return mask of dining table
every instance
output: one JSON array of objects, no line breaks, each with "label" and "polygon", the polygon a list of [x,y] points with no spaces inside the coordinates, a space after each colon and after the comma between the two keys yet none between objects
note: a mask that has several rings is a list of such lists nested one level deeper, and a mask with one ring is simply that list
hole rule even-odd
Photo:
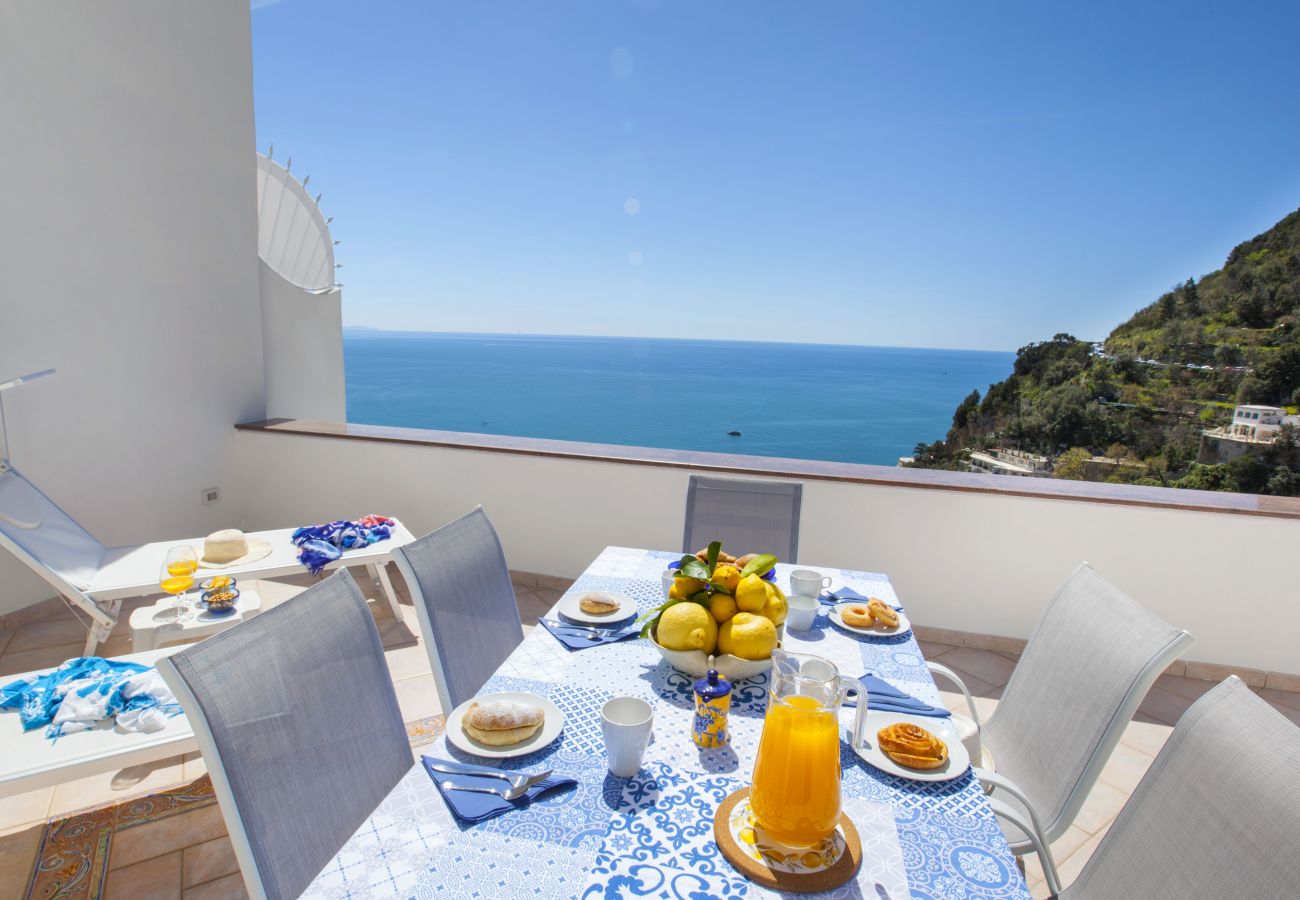
[{"label": "dining table", "polygon": [[[531,630],[479,692],[527,692],[547,698],[564,714],[563,731],[548,746],[511,759],[481,759],[458,750],[441,735],[418,754],[528,773],[549,769],[578,783],[475,825],[456,819],[418,760],[303,894],[315,898],[431,897],[546,898],[573,897],[737,898],[774,896],[775,892],[748,880],[725,859],[714,840],[714,813],[728,795],[749,785],[768,700],[769,672],[733,684],[729,721],[730,744],[702,750],[691,740],[695,678],[670,667],[649,639],[629,638],[570,651],[540,624]],[[979,781],[970,770],[950,781],[924,782],[886,773],[865,762],[843,739],[840,744],[843,808],[862,839],[862,865],[852,880],[819,896],[899,900],[906,898],[1029,898],[1030,894]],[[940,706],[942,701],[912,632],[882,638],[857,635],[832,624],[823,605],[811,630],[785,630],[782,647],[827,658],[848,678],[870,672],[920,700]],[[679,553],[609,546],[577,578],[564,596],[598,590],[627,596],[643,614],[664,603],[662,574]],[[640,770],[631,777],[615,777],[608,770],[601,725],[601,705],[615,696],[635,696],[652,704],[654,731]],[[800,564],[831,577],[831,590],[844,587],[900,605],[885,574]],[[778,584],[788,588],[791,565],[776,566]],[[851,725],[854,709],[841,712],[842,732]]]}]

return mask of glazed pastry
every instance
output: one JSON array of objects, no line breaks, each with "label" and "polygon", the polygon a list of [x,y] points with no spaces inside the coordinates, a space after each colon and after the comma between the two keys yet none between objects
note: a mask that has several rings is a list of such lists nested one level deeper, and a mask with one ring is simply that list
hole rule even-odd
[{"label": "glazed pastry", "polygon": [[619,610],[621,604],[610,595],[598,592],[592,592],[582,596],[579,602],[579,607],[582,612],[594,615],[609,615]]},{"label": "glazed pastry", "polygon": [[900,621],[897,611],[887,604],[877,598],[871,598],[868,604],[869,611],[877,623],[889,628],[894,628],[898,626]]},{"label": "glazed pastry", "polygon": [[511,701],[495,701],[484,705],[471,703],[462,720],[462,728],[468,735],[481,743],[493,746],[506,746],[516,744],[530,737],[539,730],[544,721],[544,711],[537,707]]},{"label": "glazed pastry", "polygon": [[900,722],[880,730],[876,735],[880,748],[890,759],[902,766],[922,770],[939,768],[947,762],[948,752],[946,744],[935,735],[915,724]]},{"label": "glazed pastry", "polygon": [[[733,565],[736,561],[736,557],[723,551],[719,551],[717,562],[720,564],[724,563]],[[699,551],[695,554],[696,558],[704,562],[708,561],[708,552],[706,548]]]},{"label": "glazed pastry", "polygon": [[850,604],[840,608],[840,617],[845,624],[853,627],[862,628],[872,627],[875,617],[869,605],[857,604]]}]

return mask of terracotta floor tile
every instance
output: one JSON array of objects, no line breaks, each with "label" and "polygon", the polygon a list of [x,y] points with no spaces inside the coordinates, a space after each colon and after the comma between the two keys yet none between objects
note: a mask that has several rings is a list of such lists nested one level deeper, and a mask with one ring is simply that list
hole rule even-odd
[{"label": "terracotta floor tile", "polygon": [[1172,730],[1171,726],[1155,722],[1144,722],[1134,719],[1126,727],[1120,743],[1141,752],[1146,755],[1153,758],[1163,746]]},{"label": "terracotta floor tile", "polygon": [[401,679],[427,674],[431,672],[431,663],[425,646],[418,641],[407,646],[386,649],[384,655],[391,679],[395,682]]},{"label": "terracotta floor tile", "polygon": [[207,773],[207,767],[200,753],[196,752],[187,754],[183,758],[183,769],[182,784],[187,784]]},{"label": "terracotta floor tile", "polygon": [[185,848],[182,853],[183,861],[183,887],[188,888],[232,874],[238,874],[239,868],[229,836],[227,836]]},{"label": "terracotta floor tile", "polygon": [[1139,712],[1159,721],[1172,726],[1176,724],[1188,707],[1192,704],[1193,700],[1170,692],[1162,688],[1153,686],[1139,707]]},{"label": "terracotta floor tile", "polygon": [[237,873],[213,881],[207,882],[185,890],[182,900],[247,900],[248,896],[241,876]]},{"label": "terracotta floor tile", "polygon": [[1058,860],[1058,872],[1063,888],[1068,887],[1078,876],[1085,866],[1104,835],[1105,831],[1093,836],[1065,860]]},{"label": "terracotta floor tile", "polygon": [[926,660],[937,660],[944,654],[956,648],[952,645],[922,640],[918,640],[918,644]]},{"label": "terracotta floor tile", "polygon": [[1216,682],[1179,676],[1161,675],[1156,679],[1155,686],[1172,694],[1193,701],[1197,700],[1205,693],[1217,686]]},{"label": "terracotta floor tile", "polygon": [[1006,684],[1016,664],[1007,658],[994,652],[965,647],[957,647],[944,655],[942,664],[972,674],[989,684],[996,686],[1002,686]]},{"label": "terracotta floor tile", "polygon": [[1262,688],[1255,691],[1277,709],[1278,706],[1300,711],[1300,693],[1269,688]]},{"label": "terracotta floor tile", "polygon": [[107,803],[115,803],[136,796],[176,786],[184,782],[182,758],[177,756],[112,772],[97,774],[61,784],[55,787],[49,813],[50,817]]},{"label": "terracotta floor tile", "polygon": [[86,629],[77,619],[67,618],[26,624],[19,627],[10,639],[5,652],[13,653],[53,647],[71,643],[84,641],[87,633]]},{"label": "terracotta floor tile", "polygon": [[548,610],[558,602],[565,593],[566,589],[561,589],[549,587],[538,587],[533,591],[545,605]]},{"label": "terracotta floor tile", "polygon": [[0,889],[4,896],[18,897],[22,896],[35,867],[37,853],[44,831],[44,823],[32,823],[9,831],[0,835]]},{"label": "terracotta floor tile", "polygon": [[1121,742],[1117,745],[1106,763],[1100,776],[1101,781],[1128,794],[1132,793],[1153,761],[1153,757],[1148,755]]},{"label": "terracotta floor tile", "polygon": [[0,628],[0,656],[6,651],[10,638],[13,636],[14,630],[8,629]]},{"label": "terracotta floor tile", "polygon": [[109,872],[103,900],[179,900],[181,896],[181,875],[182,859],[180,851],[176,851]]},{"label": "terracotta floor tile", "polygon": [[147,823],[118,829],[113,836],[109,864],[110,870],[132,866],[164,854],[177,853],[177,889],[180,885],[180,851],[187,847],[220,838],[226,834],[226,827],[218,804],[211,803],[198,809],[190,810]]},{"label": "terracotta floor tile", "polygon": [[1092,835],[1104,830],[1120,811],[1128,798],[1128,793],[1099,780],[1093,787],[1087,799],[1080,810],[1073,824]]},{"label": "terracotta floor tile", "polygon": [[[1000,694],[1001,686],[994,685],[959,667],[951,664],[946,657],[940,664],[953,669],[966,685],[972,694],[979,696],[991,695],[995,690]],[[941,689],[957,691],[956,687],[951,685],[945,677],[935,675],[935,680]]]},{"label": "terracotta floor tile", "polygon": [[398,680],[394,685],[402,715],[403,721],[411,721],[437,715],[441,710],[436,687],[432,674],[426,674]]}]

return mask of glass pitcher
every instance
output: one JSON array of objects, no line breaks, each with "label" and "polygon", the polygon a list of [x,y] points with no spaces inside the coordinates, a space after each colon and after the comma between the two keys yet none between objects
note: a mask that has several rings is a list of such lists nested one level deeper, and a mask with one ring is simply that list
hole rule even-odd
[{"label": "glass pitcher", "polygon": [[[824,658],[775,649],[769,703],[755,763],[751,792],[751,806],[760,826],[772,839],[791,847],[809,847],[828,837],[834,831],[841,812],[839,708],[849,695],[862,692],[858,681],[841,677],[835,665]],[[854,734],[858,733],[866,704],[860,695]]]}]

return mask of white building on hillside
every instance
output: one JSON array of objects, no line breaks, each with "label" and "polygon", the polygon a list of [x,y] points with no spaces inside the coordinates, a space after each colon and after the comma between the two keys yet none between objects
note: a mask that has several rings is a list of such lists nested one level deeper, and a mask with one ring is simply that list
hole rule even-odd
[{"label": "white building on hillside", "polygon": [[1300,416],[1287,414],[1284,409],[1274,406],[1246,404],[1236,407],[1232,420],[1229,425],[1203,431],[1198,461],[1204,463],[1224,463],[1266,445],[1272,444],[1284,425],[1300,427]]}]

